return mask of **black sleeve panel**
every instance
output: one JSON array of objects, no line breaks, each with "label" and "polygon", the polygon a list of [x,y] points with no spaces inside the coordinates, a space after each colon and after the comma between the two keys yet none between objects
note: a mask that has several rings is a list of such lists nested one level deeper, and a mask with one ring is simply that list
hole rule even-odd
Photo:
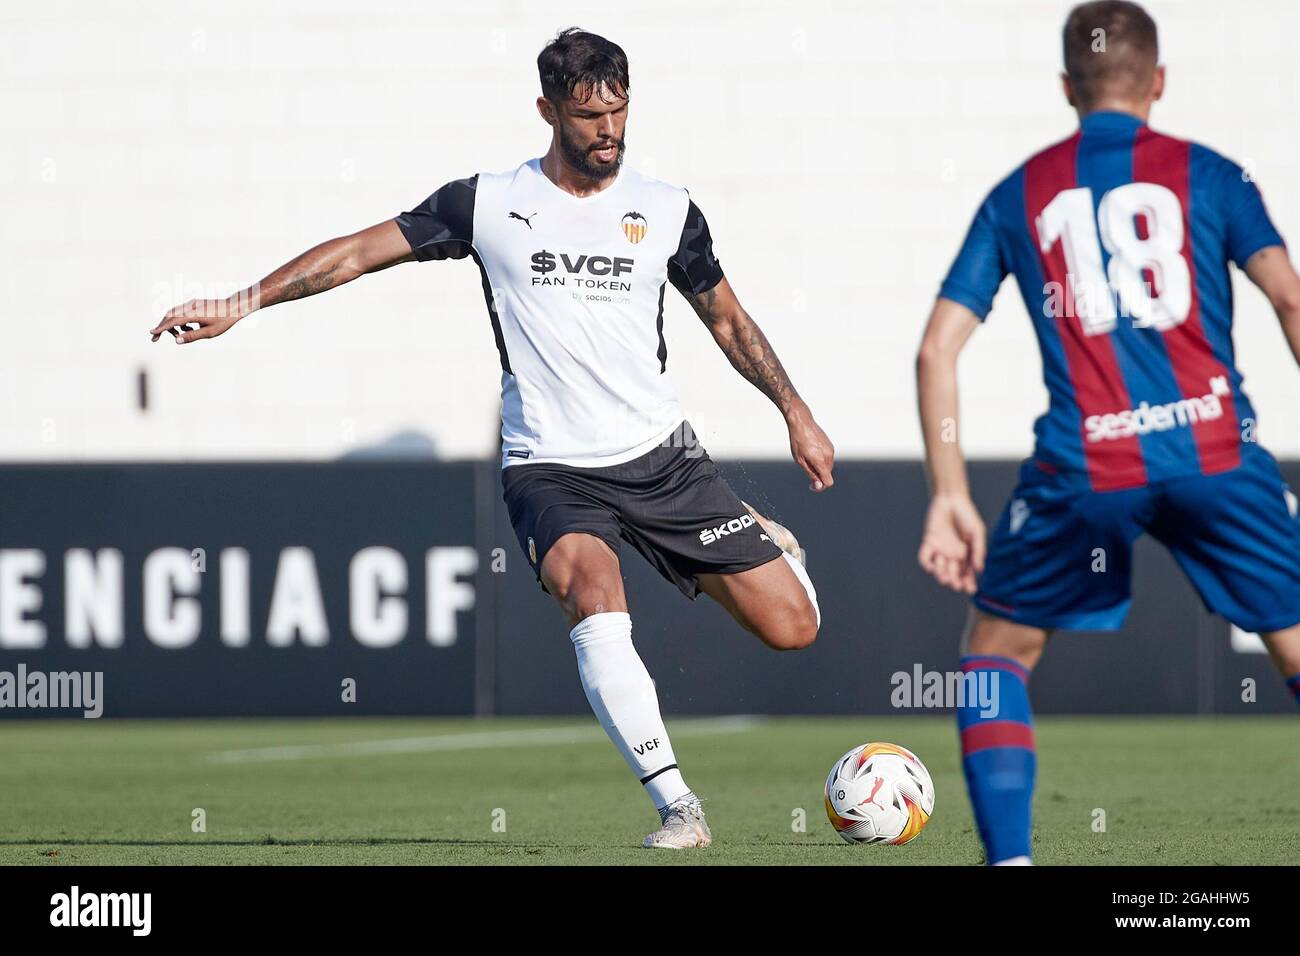
[{"label": "black sleeve panel", "polygon": [[473,222],[477,180],[476,176],[450,182],[440,188],[414,209],[396,216],[395,220],[419,261],[465,258],[470,254],[473,240]]},{"label": "black sleeve panel", "polygon": [[688,208],[678,249],[668,262],[668,275],[670,280],[683,295],[699,295],[713,288],[723,277],[724,273],[714,253],[708,225],[701,210],[691,201]]}]

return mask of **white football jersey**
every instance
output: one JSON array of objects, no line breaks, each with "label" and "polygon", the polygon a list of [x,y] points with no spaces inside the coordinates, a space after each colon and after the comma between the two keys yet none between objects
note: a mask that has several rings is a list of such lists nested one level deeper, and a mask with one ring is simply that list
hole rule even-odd
[{"label": "white football jersey", "polygon": [[612,465],[638,457],[664,441],[683,420],[675,389],[667,372],[667,348],[663,334],[663,303],[667,282],[691,296],[715,287],[724,274],[714,254],[706,221],[685,190],[642,175],[626,167],[600,192],[580,199],[549,181],[536,158],[504,174],[482,174],[449,183],[396,221],[419,260],[473,258],[478,265],[502,368],[502,465],[552,461],[586,467]]}]

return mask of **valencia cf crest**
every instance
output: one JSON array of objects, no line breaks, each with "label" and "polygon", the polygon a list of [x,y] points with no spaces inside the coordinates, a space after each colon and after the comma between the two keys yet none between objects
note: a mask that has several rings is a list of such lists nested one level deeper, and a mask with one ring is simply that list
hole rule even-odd
[{"label": "valencia cf crest", "polygon": [[621,222],[622,229],[629,242],[636,245],[646,236],[648,225],[646,218],[638,212],[632,211],[625,214]]},{"label": "valencia cf crest", "polygon": [[527,540],[528,554],[530,562],[535,566],[537,562],[537,558],[535,542],[533,537],[529,536]]}]

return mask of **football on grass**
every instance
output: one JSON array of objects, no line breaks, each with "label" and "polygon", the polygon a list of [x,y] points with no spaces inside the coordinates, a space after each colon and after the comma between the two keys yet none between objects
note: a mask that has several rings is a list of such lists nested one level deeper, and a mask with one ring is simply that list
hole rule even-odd
[{"label": "football on grass", "polygon": [[930,775],[920,760],[905,748],[889,743],[868,743],[853,749],[840,758],[832,768],[826,783],[825,806],[831,823],[842,838],[850,843],[883,843],[902,845],[914,839],[925,826],[934,809],[935,795]]}]

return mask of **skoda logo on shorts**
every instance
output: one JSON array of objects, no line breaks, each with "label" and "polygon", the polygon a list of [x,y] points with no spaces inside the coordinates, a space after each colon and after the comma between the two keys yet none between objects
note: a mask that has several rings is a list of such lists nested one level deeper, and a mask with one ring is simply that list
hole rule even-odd
[{"label": "skoda logo on shorts", "polygon": [[699,534],[699,538],[701,545],[707,546],[722,537],[738,532],[755,524],[753,516],[748,513],[726,521],[723,525],[703,529]]},{"label": "skoda logo on shorts", "polygon": [[646,218],[638,212],[632,211],[625,214],[621,222],[622,229],[629,242],[636,245],[644,238],[648,230],[648,224]]}]

